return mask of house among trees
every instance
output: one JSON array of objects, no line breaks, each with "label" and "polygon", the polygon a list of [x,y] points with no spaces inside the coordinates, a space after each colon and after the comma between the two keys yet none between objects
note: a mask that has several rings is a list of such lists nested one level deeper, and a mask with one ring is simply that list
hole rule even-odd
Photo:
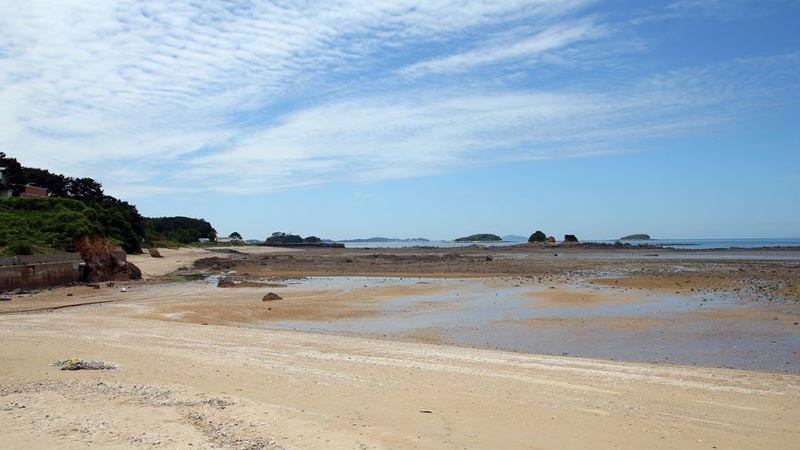
[{"label": "house among trees", "polygon": [[22,191],[19,196],[22,198],[44,197],[48,197],[48,190],[45,188],[35,186],[28,184],[22,187]]}]

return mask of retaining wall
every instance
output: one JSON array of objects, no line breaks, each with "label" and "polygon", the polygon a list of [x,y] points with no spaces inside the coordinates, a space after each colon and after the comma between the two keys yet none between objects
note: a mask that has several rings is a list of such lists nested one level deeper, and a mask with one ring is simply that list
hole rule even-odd
[{"label": "retaining wall", "polygon": [[11,291],[17,289],[37,289],[64,285],[85,280],[85,265],[79,254],[69,254],[65,255],[25,256],[18,257],[0,258],[0,291]]}]

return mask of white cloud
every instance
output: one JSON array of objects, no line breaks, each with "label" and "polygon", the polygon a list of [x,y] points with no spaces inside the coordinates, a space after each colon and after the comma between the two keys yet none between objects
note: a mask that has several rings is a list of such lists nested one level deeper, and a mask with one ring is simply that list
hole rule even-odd
[{"label": "white cloud", "polygon": [[416,63],[404,69],[406,73],[420,75],[418,74],[466,71],[477,66],[493,64],[519,59],[526,60],[531,60],[547,52],[566,47],[579,42],[600,37],[606,33],[605,29],[588,20],[561,24],[549,27],[529,37],[512,36],[508,37],[502,42],[482,47],[465,52],[436,59]]}]

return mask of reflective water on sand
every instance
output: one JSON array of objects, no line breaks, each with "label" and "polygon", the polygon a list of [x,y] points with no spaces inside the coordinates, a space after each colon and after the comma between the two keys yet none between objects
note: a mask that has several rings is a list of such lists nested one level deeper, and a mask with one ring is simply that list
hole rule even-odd
[{"label": "reflective water on sand", "polygon": [[370,287],[431,283],[445,287],[443,293],[399,296],[382,302],[379,313],[366,317],[321,321],[289,320],[259,324],[264,327],[284,329],[426,341],[516,351],[637,361],[677,363],[796,373],[800,372],[800,327],[793,324],[800,319],[800,310],[794,305],[759,305],[750,318],[753,302],[725,294],[669,295],[643,291],[621,294],[614,290],[580,285],[555,287],[519,284],[513,280],[475,279],[449,279],[335,277],[331,278],[309,278],[295,283],[298,288],[356,289]]}]

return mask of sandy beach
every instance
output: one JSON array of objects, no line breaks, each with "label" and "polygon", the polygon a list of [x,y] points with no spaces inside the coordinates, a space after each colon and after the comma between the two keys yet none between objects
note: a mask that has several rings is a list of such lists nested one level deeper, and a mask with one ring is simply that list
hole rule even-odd
[{"label": "sandy beach", "polygon": [[[797,251],[702,252],[652,251],[618,253],[582,250],[494,249],[424,250],[420,249],[269,251],[243,249],[238,253],[217,254],[201,250],[162,251],[164,258],[135,257],[149,280],[124,284],[69,287],[16,296],[0,305],[0,416],[5,424],[0,448],[455,449],[572,449],[663,448],[710,449],[795,448],[800,434],[800,376],[798,370]],[[50,366],[51,361],[73,357],[115,364],[115,370],[71,372]],[[211,279],[179,282],[165,274],[194,265]],[[602,336],[616,348],[625,342],[629,351],[600,358],[605,345]],[[216,276],[223,272],[239,285],[229,288],[216,288]],[[722,352],[713,345],[751,343]],[[552,345],[568,346],[568,355],[546,350]],[[282,300],[261,301],[267,292],[277,293]],[[729,363],[754,370],[724,368]],[[653,357],[660,350],[672,358]],[[715,334],[734,341],[716,341]]]}]

